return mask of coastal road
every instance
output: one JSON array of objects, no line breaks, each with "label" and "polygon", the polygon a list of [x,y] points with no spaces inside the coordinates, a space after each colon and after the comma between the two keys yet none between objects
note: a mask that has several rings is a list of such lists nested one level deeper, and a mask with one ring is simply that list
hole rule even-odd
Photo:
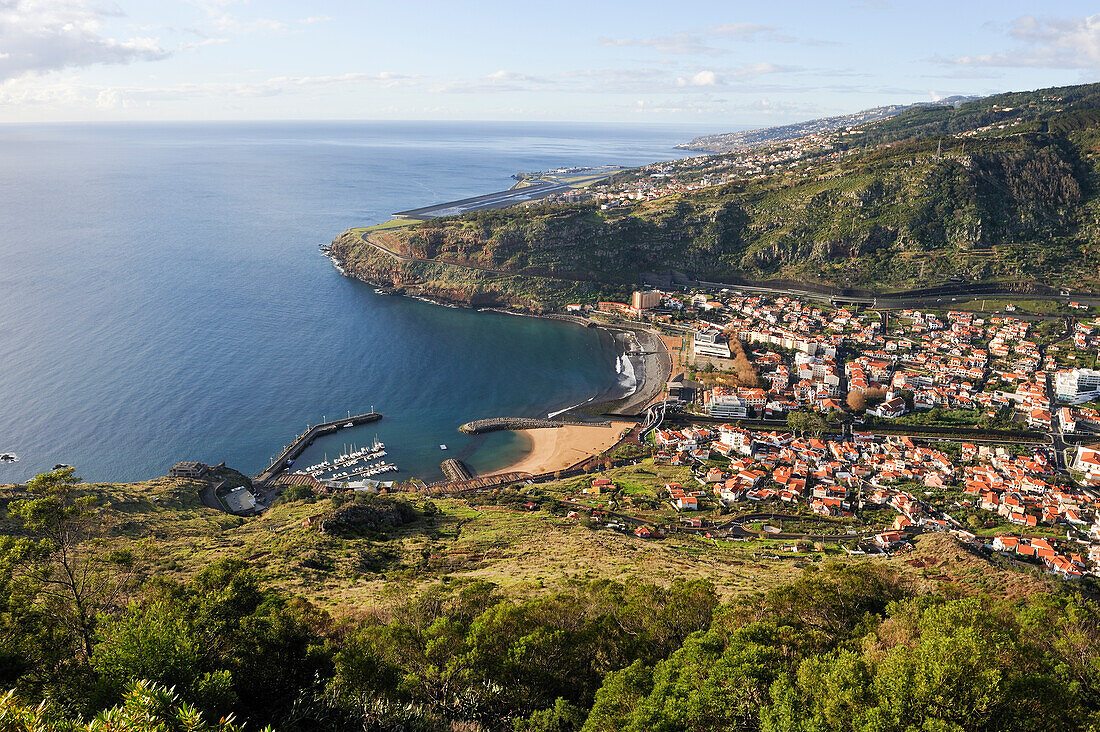
[{"label": "coastal road", "polygon": [[922,307],[949,307],[954,303],[993,299],[1021,300],[1071,300],[1094,307],[1100,305],[1100,297],[1089,294],[1064,295],[1052,293],[1044,294],[1023,293],[1006,290],[988,289],[981,285],[961,285],[957,288],[946,287],[940,292],[922,293],[918,291],[911,293],[906,292],[862,295],[847,295],[836,292],[824,292],[798,288],[761,285],[751,285],[700,280],[695,280],[688,283],[703,289],[726,289],[736,292],[796,297],[834,303],[867,305],[880,310],[889,310]]}]

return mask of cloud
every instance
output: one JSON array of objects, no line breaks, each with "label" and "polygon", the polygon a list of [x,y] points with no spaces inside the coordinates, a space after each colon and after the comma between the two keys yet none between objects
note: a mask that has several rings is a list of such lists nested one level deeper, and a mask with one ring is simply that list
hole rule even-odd
[{"label": "cloud", "polygon": [[682,87],[730,87],[734,80],[756,77],[769,74],[787,73],[802,70],[798,67],[777,65],[767,62],[760,62],[744,66],[724,69],[719,72],[710,69],[702,70],[689,77],[677,77],[675,86]]},{"label": "cloud", "polygon": [[[331,22],[333,18],[327,15],[319,15],[309,16],[290,21],[286,21],[268,18],[254,18],[245,20],[227,11],[230,6],[244,4],[248,0],[190,0],[205,12],[209,26],[217,34],[243,35],[248,34],[283,33],[299,30],[303,26]],[[188,30],[200,35],[208,35],[205,31],[193,28]]]},{"label": "cloud", "polygon": [[243,21],[227,13],[220,13],[212,16],[210,22],[217,33],[243,34],[262,33],[266,32],[271,33],[283,32],[289,29],[289,25],[284,22],[272,19],[258,18],[251,20]]},{"label": "cloud", "polygon": [[227,43],[230,39],[223,37],[210,37],[200,41],[181,43],[179,46],[179,50],[184,51],[194,50],[201,47],[211,45],[219,45]]},{"label": "cloud", "polygon": [[938,57],[933,59],[939,63],[967,67],[1024,67],[1070,69],[1100,69],[1100,14],[1076,18],[1055,18],[1026,15],[1014,20],[1008,30],[1008,36],[1023,45],[1008,51],[963,56],[947,59]]},{"label": "cloud", "polygon": [[789,116],[797,113],[804,114],[818,113],[823,112],[818,105],[789,101],[777,100],[765,98],[759,98],[741,107],[766,116]]},{"label": "cloud", "polygon": [[788,36],[779,34],[776,26],[747,23],[727,23],[707,26],[690,31],[679,32],[671,34],[644,38],[600,38],[601,45],[612,47],[639,47],[648,48],[664,53],[688,55],[709,54],[719,54],[723,52],[722,48],[713,45],[714,41],[725,39],[729,40],[750,41],[762,40],[789,42],[794,40]]},{"label": "cloud", "polygon": [[532,82],[539,83],[544,81],[543,78],[518,72],[506,70],[498,70],[487,75],[485,78],[493,81],[514,82]]},{"label": "cloud", "polygon": [[102,27],[105,19],[122,15],[117,7],[80,0],[0,0],[0,48],[4,49],[0,61],[0,80],[10,79],[31,73],[42,73],[61,69],[99,64],[124,64],[142,60],[155,60],[167,57],[169,53],[160,47],[155,38],[139,37],[120,40],[104,36]]},{"label": "cloud", "polygon": [[325,76],[276,77],[254,82],[218,82],[188,83],[166,86],[104,86],[84,83],[71,79],[63,79],[47,83],[27,77],[0,82],[0,105],[18,106],[93,107],[100,110],[111,110],[137,107],[156,102],[175,102],[202,99],[216,99],[237,100],[243,98],[259,98],[299,92],[303,90],[346,85],[351,88],[366,86],[377,88],[389,88],[418,83],[419,76],[394,72],[354,73]]},{"label": "cloud", "polygon": [[681,77],[677,79],[677,86],[713,87],[718,85],[718,78],[714,71],[705,70],[697,73],[688,79]]}]

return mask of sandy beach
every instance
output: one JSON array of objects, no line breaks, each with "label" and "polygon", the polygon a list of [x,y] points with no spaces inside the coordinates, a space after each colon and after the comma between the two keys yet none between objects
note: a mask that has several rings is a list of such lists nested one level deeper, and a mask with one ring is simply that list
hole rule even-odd
[{"label": "sandy beach", "polygon": [[586,458],[599,453],[615,444],[623,430],[633,426],[631,422],[613,421],[610,426],[586,425],[568,425],[558,428],[546,428],[516,431],[530,441],[532,448],[522,460],[495,472],[525,472],[533,475],[564,469]]}]

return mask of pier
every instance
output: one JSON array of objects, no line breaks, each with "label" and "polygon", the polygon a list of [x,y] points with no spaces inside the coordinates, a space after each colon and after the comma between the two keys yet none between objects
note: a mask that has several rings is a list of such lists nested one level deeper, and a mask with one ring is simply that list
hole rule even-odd
[{"label": "pier", "polygon": [[468,434],[480,434],[494,431],[548,428],[558,428],[564,426],[565,422],[546,419],[509,417],[498,417],[471,421],[460,426],[458,431]]},{"label": "pier", "polygon": [[452,481],[465,481],[473,479],[474,476],[469,468],[460,460],[451,458],[443,461],[441,465],[441,470],[446,477]]},{"label": "pier", "polygon": [[465,423],[459,427],[459,431],[468,434],[481,434],[496,431],[513,431],[530,429],[557,428],[569,425],[578,426],[610,426],[610,421],[604,419],[590,420],[546,419],[517,417],[497,417],[477,420]]},{"label": "pier", "polygon": [[321,436],[334,433],[343,428],[381,420],[382,414],[372,411],[371,412],[328,421],[308,427],[306,431],[300,435],[288,446],[282,452],[271,465],[256,477],[253,482],[263,484],[276,478],[287,468],[289,463],[294,460],[317,438]]}]

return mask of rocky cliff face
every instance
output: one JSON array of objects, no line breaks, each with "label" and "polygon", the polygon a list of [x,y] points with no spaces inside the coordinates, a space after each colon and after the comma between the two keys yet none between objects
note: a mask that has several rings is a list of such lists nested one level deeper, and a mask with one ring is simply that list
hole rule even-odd
[{"label": "rocky cliff face", "polygon": [[505,307],[526,312],[539,313],[558,308],[568,302],[605,296],[623,297],[625,292],[601,287],[594,283],[583,283],[546,277],[489,271],[447,261],[403,260],[378,250],[363,241],[359,233],[348,229],[332,242],[331,254],[348,275],[401,294],[426,297],[452,303],[476,307]]},{"label": "rocky cliff face", "polygon": [[351,275],[385,286],[471,304],[496,304],[535,310],[583,299],[620,299],[647,274],[684,273],[688,278],[720,282],[800,281],[811,286],[873,290],[918,288],[957,277],[968,281],[1031,282],[1100,290],[1100,84],[996,97],[952,108],[916,108],[864,128],[860,137],[839,142],[835,153],[738,181],[609,210],[590,204],[520,206],[447,217],[377,234],[407,261],[375,250],[349,232],[337,239],[333,249]]}]

